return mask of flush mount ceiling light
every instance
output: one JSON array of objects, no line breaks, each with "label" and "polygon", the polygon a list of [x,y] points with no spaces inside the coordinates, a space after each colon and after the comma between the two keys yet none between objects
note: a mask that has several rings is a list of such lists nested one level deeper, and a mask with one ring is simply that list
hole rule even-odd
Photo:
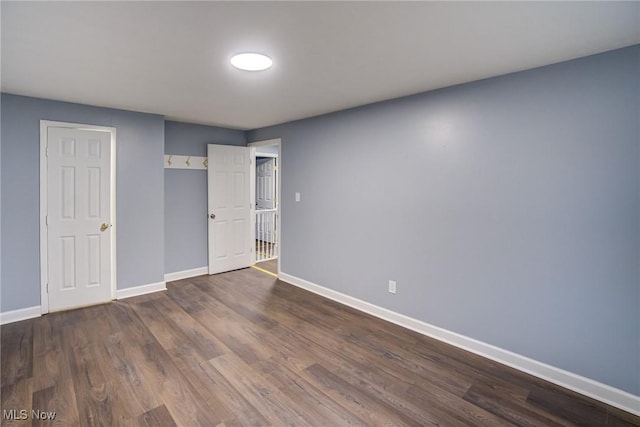
[{"label": "flush mount ceiling light", "polygon": [[230,60],[231,64],[235,67],[242,70],[251,71],[258,71],[265,70],[271,67],[273,61],[269,57],[261,54],[255,53],[242,53],[233,56]]}]

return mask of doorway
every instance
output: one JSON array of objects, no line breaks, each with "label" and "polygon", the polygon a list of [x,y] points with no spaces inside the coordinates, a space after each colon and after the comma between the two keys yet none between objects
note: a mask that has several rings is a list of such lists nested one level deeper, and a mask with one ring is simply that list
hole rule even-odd
[{"label": "doorway", "polygon": [[280,160],[281,142],[280,139],[261,141],[247,144],[255,149],[255,211],[255,268],[278,277],[280,271],[281,225],[280,214],[281,174],[281,165]]},{"label": "doorway", "polygon": [[277,169],[277,154],[263,153],[256,152],[256,233],[255,251],[257,263],[269,261],[277,259]]}]

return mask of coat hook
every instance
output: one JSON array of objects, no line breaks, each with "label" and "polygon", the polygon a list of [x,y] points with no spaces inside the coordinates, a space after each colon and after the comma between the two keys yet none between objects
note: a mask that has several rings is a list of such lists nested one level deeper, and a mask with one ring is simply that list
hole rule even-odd
[{"label": "coat hook", "polygon": [[167,161],[168,165],[170,165],[171,167],[172,163],[172,157],[174,156],[170,155]]},{"label": "coat hook", "polygon": [[203,163],[203,165],[206,169],[208,166],[208,158],[205,158],[202,163]]},{"label": "coat hook", "polygon": [[190,166],[190,157],[188,157],[185,163],[186,163],[187,166]]}]

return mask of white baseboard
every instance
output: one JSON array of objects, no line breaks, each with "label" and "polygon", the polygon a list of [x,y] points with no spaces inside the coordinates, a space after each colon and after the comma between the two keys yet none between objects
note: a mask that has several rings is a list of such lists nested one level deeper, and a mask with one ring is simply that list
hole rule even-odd
[{"label": "white baseboard", "polygon": [[208,274],[208,266],[187,270],[165,274],[165,282],[169,282],[184,279],[203,275]]},{"label": "white baseboard", "polygon": [[[38,317],[42,316],[41,306],[36,306],[0,313],[0,325]],[[155,292],[166,290],[166,285],[164,281],[135,287],[121,289],[116,291],[116,299],[123,299]]]},{"label": "white baseboard", "polygon": [[34,306],[31,307],[0,313],[0,325],[29,319],[39,317],[41,316],[41,306]]},{"label": "white baseboard", "polygon": [[640,416],[640,397],[593,380],[503,349],[426,323],[330,289],[282,272],[278,278],[283,281],[398,325],[463,349],[543,379],[636,415]]},{"label": "white baseboard", "polygon": [[160,282],[117,290],[116,293],[116,298],[118,300],[147,294],[166,290],[166,284],[163,280],[162,282]]}]

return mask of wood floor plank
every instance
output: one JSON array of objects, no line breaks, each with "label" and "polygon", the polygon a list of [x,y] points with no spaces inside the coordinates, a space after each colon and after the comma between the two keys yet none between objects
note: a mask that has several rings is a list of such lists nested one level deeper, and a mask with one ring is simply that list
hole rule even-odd
[{"label": "wood floor plank", "polygon": [[[270,355],[263,347],[256,344],[268,330],[263,326],[254,324],[229,308],[219,309],[220,302],[214,297],[198,287],[193,286],[189,290],[194,298],[198,298],[205,310],[190,314],[213,335],[228,348],[247,363],[251,364],[261,360],[269,359]],[[212,313],[220,313],[219,317],[212,315]]]},{"label": "wood floor plank", "polygon": [[232,353],[210,360],[211,365],[221,373],[238,392],[243,396],[271,423],[275,425],[304,426],[314,426],[313,420],[317,421],[311,409],[297,404],[282,393],[256,371]]},{"label": "wood floor plank", "polygon": [[165,405],[160,406],[146,412],[139,417],[138,422],[138,426],[153,427],[177,427],[177,425],[173,419],[171,415]]},{"label": "wood floor plank", "polygon": [[[250,304],[246,304],[237,298],[237,295],[232,292],[235,281],[234,279],[224,275],[219,275],[212,280],[208,280],[204,278],[198,278],[193,281],[197,286],[221,302],[226,306],[256,326],[268,329],[274,326],[275,322],[267,315],[263,311],[260,307],[256,307]],[[242,274],[241,270],[238,274]]]},{"label": "wood floor plank", "polygon": [[[2,377],[0,392],[0,410],[2,410],[2,421],[1,425],[9,427],[22,427],[31,426],[31,421],[30,412],[33,406],[32,401],[33,393],[32,378],[28,378],[5,385]],[[27,411],[27,416],[24,420],[20,411]],[[5,416],[3,411],[11,411],[12,416]]]},{"label": "wood floor plank", "polygon": [[63,345],[66,349],[80,418],[85,425],[96,426],[118,425],[134,415],[138,414],[141,410],[136,401],[126,397],[131,393],[126,388],[122,389],[123,383],[119,381],[113,359],[109,358],[102,342],[103,334],[97,333],[100,320],[101,307],[93,307],[80,312],[85,314],[83,321],[76,324],[63,326],[61,334]]},{"label": "wood floor plank", "polygon": [[268,353],[269,357],[261,360],[269,360],[276,358],[287,367],[295,372],[299,372],[317,361],[317,355],[310,352],[308,347],[304,348],[300,346],[299,335],[284,327],[279,326],[271,329],[268,334],[264,334],[262,338],[259,339],[259,343],[263,349],[263,353]]},{"label": "wood floor plank", "polygon": [[531,391],[527,400],[530,403],[547,411],[552,412],[563,418],[579,424],[594,425],[606,425],[607,411],[599,405],[581,398],[574,397],[567,394],[534,386]]},{"label": "wood floor plank", "polygon": [[74,347],[70,359],[70,369],[76,395],[79,416],[87,426],[105,426],[116,425],[118,414],[122,408],[118,408],[113,403],[113,397],[117,391],[109,389],[105,373],[97,362],[97,350],[95,344],[88,344]]},{"label": "wood floor plank", "polygon": [[28,320],[0,326],[0,334],[2,341],[2,345],[0,349],[0,359],[2,363],[0,367],[0,375],[2,379],[2,385],[7,385],[15,383],[23,379],[31,378],[33,374],[33,334],[34,320]]},{"label": "wood floor plank", "polygon": [[453,417],[468,425],[481,426],[503,426],[512,425],[511,423],[477,406],[462,400],[456,400],[442,395],[437,391],[432,390],[428,388],[421,388],[417,386],[410,386],[404,398],[415,405],[423,407],[431,407],[436,406],[441,410],[448,412]]},{"label": "wood floor plank", "polygon": [[198,362],[205,361],[202,357],[195,356],[197,352],[196,348],[190,345],[189,338],[180,331],[171,320],[155,308],[156,300],[133,305],[141,319],[158,341],[158,344],[148,344],[143,349],[143,357],[152,377],[157,381],[154,385],[156,390],[161,390],[160,394],[167,408],[178,422],[185,422],[189,420],[195,425],[214,425],[219,423],[228,415],[226,410],[214,396],[207,393],[191,375],[188,369],[179,369],[185,366],[184,359],[191,357],[196,357]]},{"label": "wood floor plank", "polygon": [[304,371],[305,375],[310,381],[335,400],[341,402],[349,409],[366,421],[368,425],[420,426],[422,424],[401,413],[397,412],[382,402],[353,386],[318,364],[314,364]]},{"label": "wood floor plank", "polygon": [[130,413],[128,415],[132,417],[150,410],[162,403],[154,389],[151,386],[150,381],[146,379],[146,373],[143,365],[145,362],[141,359],[140,345],[130,345],[123,334],[117,333],[110,335],[103,346],[105,353],[105,359],[112,368],[111,372],[113,379],[117,385],[115,386],[120,394],[119,398],[124,398],[128,403]]},{"label": "wood floor plank", "polygon": [[228,379],[212,366],[208,361],[199,365],[199,371],[195,371],[197,375],[201,375],[204,381],[208,381],[211,390],[226,406],[233,415],[231,418],[225,420],[223,423],[229,426],[265,426],[270,424],[268,420],[230,383]]},{"label": "wood floor plank", "polygon": [[465,400],[505,420],[520,426],[528,426],[532,427],[542,425],[552,427],[573,425],[558,418],[546,415],[535,407],[531,407],[524,402],[515,401],[497,393],[487,387],[473,385],[464,395]]},{"label": "wood floor plank", "polygon": [[[392,351],[385,350],[385,346],[389,346],[389,342],[393,342],[393,335],[382,335],[365,335],[359,340],[362,344],[371,348],[378,354],[388,359],[412,372],[422,372],[429,382],[462,397],[472,383],[479,383],[500,391],[516,400],[525,401],[529,393],[528,389],[485,371],[478,367],[473,361],[474,359],[470,353],[464,352],[471,360],[458,360],[453,357],[443,357],[441,353],[435,352],[427,348],[415,345],[410,346],[400,345],[394,345]],[[458,352],[463,352],[459,349],[454,350]]]},{"label": "wood floor plank", "polygon": [[318,364],[352,387],[362,393],[393,409],[394,412],[403,414],[408,418],[422,425],[436,425],[446,421],[448,425],[457,425],[458,423],[453,422],[449,415],[435,408],[427,410],[417,407],[403,398],[406,389],[409,385],[396,379],[384,384],[380,381],[372,380],[367,371],[360,366],[341,363],[339,367],[333,365],[331,360],[328,359]]},{"label": "wood floor plank", "polygon": [[48,388],[67,380],[71,376],[66,352],[62,346],[61,331],[61,319],[63,314],[59,313],[55,313],[34,320],[34,339],[33,386],[34,392]]},{"label": "wood floor plank", "polygon": [[[143,346],[149,344],[153,344],[158,342],[141,320],[135,310],[133,304],[120,301],[116,301],[110,304],[101,306],[102,311],[96,315],[103,321],[102,326],[111,334],[117,334],[122,335],[124,341],[128,345],[134,345]],[[160,295],[150,294],[156,297],[152,299],[146,299],[147,295],[142,296],[140,299],[136,299],[136,303],[142,303],[155,300],[162,297],[162,292]]]},{"label": "wood floor plank", "polygon": [[[129,419],[134,419],[139,415],[163,404],[153,385],[148,362],[144,357],[143,347],[159,345],[151,333],[138,317],[132,307],[121,302],[114,303],[98,306],[93,313],[92,324],[99,333],[95,342],[98,347],[102,349],[105,365],[109,367],[110,376],[115,388],[120,392],[118,397],[127,401]],[[142,301],[149,301],[147,297]]]},{"label": "wood floor plank", "polygon": [[80,419],[77,408],[75,388],[72,380],[69,379],[58,382],[52,386],[38,391],[33,394],[33,410],[46,414],[51,413],[55,414],[54,418],[50,419],[46,417],[33,417],[32,426],[58,426],[62,427],[80,425]]},{"label": "wood floor plank", "polygon": [[86,312],[88,318],[86,322],[92,326],[92,330],[100,333],[94,333],[90,342],[95,346],[96,352],[94,356],[103,370],[110,393],[109,397],[122,411],[117,418],[118,422],[135,417],[161,404],[158,400],[147,382],[140,366],[139,350],[142,345],[158,344],[149,333],[145,333],[140,324],[133,314],[133,310],[123,309],[122,305],[117,304],[105,304],[93,307]]},{"label": "wood floor plank", "polygon": [[627,427],[636,426],[640,426],[640,416],[636,416],[624,411],[618,409],[613,407],[607,407],[607,426],[623,426]]},{"label": "wood floor plank", "polygon": [[182,374],[169,354],[164,350],[160,344],[147,344],[141,350],[135,349],[136,353],[140,351],[135,357],[143,362],[141,366],[144,376],[150,383],[159,401],[164,403],[178,425],[191,426],[210,426],[218,424],[222,421],[217,415],[211,411],[207,405],[207,401]]},{"label": "wood floor plank", "polygon": [[366,422],[331,399],[312,384],[303,378],[300,374],[289,369],[277,359],[273,360],[268,360],[257,363],[254,367],[262,373],[267,378],[282,392],[298,403],[312,409],[316,416],[314,424],[362,426],[366,425]]},{"label": "wood floor plank", "polygon": [[186,312],[169,297],[158,301],[155,307],[159,310],[175,324],[178,329],[186,336],[193,347],[204,359],[210,359],[223,354],[228,350],[225,346],[200,323]]}]

